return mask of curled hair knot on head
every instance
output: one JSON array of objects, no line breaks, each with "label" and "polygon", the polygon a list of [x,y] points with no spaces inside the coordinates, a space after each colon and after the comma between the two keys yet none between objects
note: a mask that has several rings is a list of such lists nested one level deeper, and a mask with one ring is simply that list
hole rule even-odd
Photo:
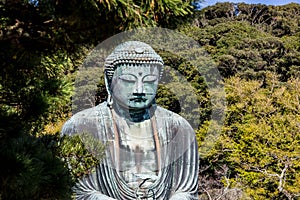
[{"label": "curled hair knot on head", "polygon": [[126,65],[136,66],[151,65],[158,66],[158,68],[160,72],[160,77],[161,79],[164,69],[164,63],[161,57],[155,52],[151,46],[145,43],[138,41],[129,41],[121,44],[116,47],[110,55],[106,58],[105,63],[105,75],[106,87],[109,93],[109,89],[111,84],[112,78],[117,67],[123,66]]}]

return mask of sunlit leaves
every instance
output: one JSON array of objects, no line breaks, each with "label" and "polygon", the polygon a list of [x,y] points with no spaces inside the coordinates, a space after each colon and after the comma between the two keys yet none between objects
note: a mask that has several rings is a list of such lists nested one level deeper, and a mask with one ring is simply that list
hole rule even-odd
[{"label": "sunlit leaves", "polygon": [[[285,178],[284,186],[285,192],[293,196],[299,187],[295,182],[295,177],[299,176],[296,171],[299,167],[300,139],[300,128],[299,124],[300,118],[300,114],[298,96],[299,92],[299,78],[292,78],[286,83],[279,82],[277,76],[273,74],[268,74],[265,83],[258,81],[248,81],[235,77],[228,79],[227,84],[228,113],[227,120],[226,136],[231,143],[228,147],[232,148],[232,154],[227,158],[237,165],[236,166],[240,180],[249,186],[248,193],[255,198],[262,198],[267,199],[271,197],[285,195],[276,189],[280,184],[280,177],[282,173]],[[284,172],[285,165],[288,170]],[[256,190],[260,188],[264,190]]]}]

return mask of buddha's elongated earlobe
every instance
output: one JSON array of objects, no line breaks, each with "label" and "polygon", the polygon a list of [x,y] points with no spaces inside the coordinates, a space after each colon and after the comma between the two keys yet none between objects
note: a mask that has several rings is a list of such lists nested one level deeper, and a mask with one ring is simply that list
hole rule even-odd
[{"label": "buddha's elongated earlobe", "polygon": [[107,105],[111,108],[112,108],[113,100],[111,93],[109,82],[106,75],[105,74],[105,79],[104,77],[106,89],[108,94],[107,101]]},{"label": "buddha's elongated earlobe", "polygon": [[111,108],[112,108],[113,100],[111,94],[108,94],[107,103],[107,105]]}]

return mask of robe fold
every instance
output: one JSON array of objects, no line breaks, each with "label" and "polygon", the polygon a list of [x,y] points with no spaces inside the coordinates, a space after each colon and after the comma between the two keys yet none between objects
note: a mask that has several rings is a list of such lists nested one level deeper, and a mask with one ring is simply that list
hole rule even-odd
[{"label": "robe fold", "polygon": [[150,117],[155,120],[160,148],[158,153],[160,166],[158,170],[157,178],[150,184],[145,187],[139,188],[133,188],[128,185],[116,167],[117,160],[116,160],[119,149],[116,145],[115,140],[116,134],[114,128],[112,112],[105,102],[97,106],[77,113],[68,120],[64,125],[62,129],[62,135],[73,136],[84,132],[89,134],[106,145],[105,156],[95,168],[95,170],[78,182],[74,188],[76,199],[83,200],[97,200],[124,199],[128,200],[141,199],[160,199],[183,200],[198,199],[197,188],[198,190],[198,149],[194,131],[186,120],[177,114],[155,105],[153,105],[154,114]]}]

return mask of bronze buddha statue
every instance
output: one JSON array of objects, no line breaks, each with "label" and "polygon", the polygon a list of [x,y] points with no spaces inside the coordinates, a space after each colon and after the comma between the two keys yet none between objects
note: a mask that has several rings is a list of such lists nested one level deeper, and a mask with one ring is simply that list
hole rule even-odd
[{"label": "bronze buddha statue", "polygon": [[108,100],[94,107],[77,113],[66,122],[62,130],[62,134],[67,135],[79,134],[83,132],[91,134],[95,138],[107,145],[105,157],[92,173],[80,180],[74,189],[77,199],[158,199],[170,199],[174,200],[197,199],[198,179],[198,149],[194,131],[186,120],[177,114],[156,105],[155,97],[159,80],[162,75],[164,64],[162,58],[146,43],[135,41],[131,41],[120,44],[105,60],[105,77]]}]

